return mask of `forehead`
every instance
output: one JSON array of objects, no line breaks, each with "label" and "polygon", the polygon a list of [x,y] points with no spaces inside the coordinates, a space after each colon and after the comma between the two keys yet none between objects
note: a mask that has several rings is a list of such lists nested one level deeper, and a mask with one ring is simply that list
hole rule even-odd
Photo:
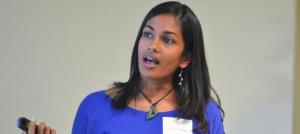
[{"label": "forehead", "polygon": [[149,20],[147,20],[149,21],[145,24],[148,25],[154,28],[155,31],[170,31],[175,33],[179,33],[177,34],[181,35],[181,26],[179,22],[178,17],[177,19],[174,15],[170,14],[160,14],[162,15],[158,15],[153,17]]}]

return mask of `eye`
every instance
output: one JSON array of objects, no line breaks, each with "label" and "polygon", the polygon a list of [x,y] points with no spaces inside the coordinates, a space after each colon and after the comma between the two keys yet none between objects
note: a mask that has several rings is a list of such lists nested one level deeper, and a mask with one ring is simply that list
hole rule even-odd
[{"label": "eye", "polygon": [[164,43],[169,44],[173,44],[174,43],[174,39],[173,39],[170,37],[164,37],[163,40]]},{"label": "eye", "polygon": [[144,32],[143,33],[143,37],[148,38],[153,38],[153,34],[150,32],[146,31]]}]

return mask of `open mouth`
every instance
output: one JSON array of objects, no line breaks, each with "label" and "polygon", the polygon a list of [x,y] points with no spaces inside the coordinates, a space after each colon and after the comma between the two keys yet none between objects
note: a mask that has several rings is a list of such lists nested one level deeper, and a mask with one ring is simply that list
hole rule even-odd
[{"label": "open mouth", "polygon": [[158,65],[159,63],[159,61],[153,58],[148,57],[144,57],[143,59],[145,63],[148,63]]}]

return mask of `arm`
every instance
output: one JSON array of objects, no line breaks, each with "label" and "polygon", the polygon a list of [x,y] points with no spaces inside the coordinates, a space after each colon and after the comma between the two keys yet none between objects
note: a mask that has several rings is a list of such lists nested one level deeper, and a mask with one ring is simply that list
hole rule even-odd
[{"label": "arm", "polygon": [[72,130],[72,134],[87,134],[88,117],[88,116],[86,108],[87,107],[86,102],[86,98],[80,105],[77,111],[74,121]]}]

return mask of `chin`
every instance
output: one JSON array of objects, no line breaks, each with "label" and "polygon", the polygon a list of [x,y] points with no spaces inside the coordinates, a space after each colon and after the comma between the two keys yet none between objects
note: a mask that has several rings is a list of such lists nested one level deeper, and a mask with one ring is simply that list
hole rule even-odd
[{"label": "chin", "polygon": [[158,77],[152,73],[141,72],[141,78],[146,79],[157,79]]},{"label": "chin", "polygon": [[145,80],[157,80],[161,79],[161,76],[158,76],[157,74],[146,72],[141,72],[141,78]]},{"label": "chin", "polygon": [[161,80],[165,81],[165,80],[169,79],[169,76],[164,76],[160,73],[141,73],[141,79],[146,80],[155,80],[156,81]]}]

